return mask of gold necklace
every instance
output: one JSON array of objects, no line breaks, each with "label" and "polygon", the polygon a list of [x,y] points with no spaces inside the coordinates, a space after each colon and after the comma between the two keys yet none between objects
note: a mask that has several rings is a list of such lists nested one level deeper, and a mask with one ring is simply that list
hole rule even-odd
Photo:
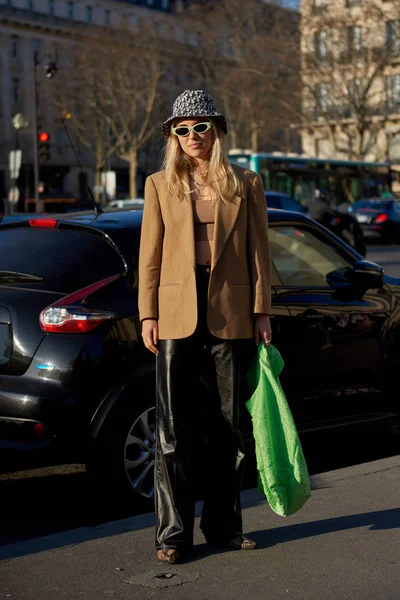
[{"label": "gold necklace", "polygon": [[203,170],[205,171],[201,171],[193,169],[189,171],[191,173],[198,174],[202,176],[204,176],[208,174],[208,169]]},{"label": "gold necklace", "polygon": [[191,180],[194,184],[196,187],[200,188],[204,188],[208,186],[209,185],[208,182],[200,182],[195,179],[192,175],[189,175],[189,176]]}]

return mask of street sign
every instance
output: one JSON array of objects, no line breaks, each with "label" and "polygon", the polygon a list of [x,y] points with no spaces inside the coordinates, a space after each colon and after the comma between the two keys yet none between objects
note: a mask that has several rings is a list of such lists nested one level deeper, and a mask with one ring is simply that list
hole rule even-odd
[{"label": "street sign", "polygon": [[108,171],[101,174],[101,183],[105,186],[105,190],[107,194],[108,200],[114,199],[116,195],[116,171]]},{"label": "street sign", "polygon": [[12,186],[9,191],[8,198],[9,203],[13,204],[13,205],[18,203],[20,195],[19,188],[16,186]]},{"label": "street sign", "polygon": [[19,171],[21,167],[22,154],[22,150],[14,150],[9,152],[9,167],[10,175],[11,179],[17,179],[19,175]]},{"label": "street sign", "polygon": [[18,113],[13,117],[12,121],[13,127],[18,130],[27,127],[29,124],[28,120],[24,117],[22,113]]}]

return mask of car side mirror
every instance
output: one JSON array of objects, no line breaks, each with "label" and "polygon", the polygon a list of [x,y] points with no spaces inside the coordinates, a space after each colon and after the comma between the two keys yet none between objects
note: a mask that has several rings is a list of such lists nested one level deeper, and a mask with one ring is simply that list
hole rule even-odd
[{"label": "car side mirror", "polygon": [[341,289],[357,288],[359,290],[364,290],[381,287],[383,282],[383,269],[378,264],[364,260],[360,260],[355,263],[353,268],[347,267],[329,272],[326,276],[326,280],[329,286],[338,290]]},{"label": "car side mirror", "polygon": [[352,270],[353,285],[362,287],[366,289],[375,288],[380,288],[383,283],[383,268],[376,263],[365,260],[360,260],[355,263]]}]

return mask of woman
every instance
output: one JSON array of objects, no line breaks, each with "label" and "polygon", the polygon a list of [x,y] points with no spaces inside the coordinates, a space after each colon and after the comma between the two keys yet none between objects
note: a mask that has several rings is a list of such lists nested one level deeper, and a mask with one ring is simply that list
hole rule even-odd
[{"label": "woman", "polygon": [[201,450],[205,475],[201,528],[208,544],[239,549],[252,549],[256,544],[243,535],[240,501],[240,490],[244,453],[237,425],[239,392],[256,347],[261,340],[266,344],[271,343],[270,310],[270,265],[265,198],[261,178],[253,172],[229,165],[225,144],[226,126],[225,118],[217,112],[213,98],[202,90],[187,90],[176,99],[171,117],[164,122],[162,129],[167,142],[163,171],[150,176],[146,182],[139,264],[139,308],[144,345],[157,356],[157,389],[156,412],[157,435],[155,477],[156,545],[159,561],[177,563],[193,546],[196,458]]}]

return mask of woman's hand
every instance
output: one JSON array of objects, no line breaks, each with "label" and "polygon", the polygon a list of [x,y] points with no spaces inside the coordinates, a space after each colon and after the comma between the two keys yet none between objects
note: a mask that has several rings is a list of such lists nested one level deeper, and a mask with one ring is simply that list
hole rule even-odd
[{"label": "woman's hand", "polygon": [[142,322],[142,336],[145,347],[152,352],[157,355],[160,353],[157,347],[158,343],[158,319],[144,319]]},{"label": "woman's hand", "polygon": [[272,341],[272,333],[269,315],[263,314],[255,314],[254,329],[254,340],[257,347],[260,342],[264,342],[266,346],[270,345]]}]

